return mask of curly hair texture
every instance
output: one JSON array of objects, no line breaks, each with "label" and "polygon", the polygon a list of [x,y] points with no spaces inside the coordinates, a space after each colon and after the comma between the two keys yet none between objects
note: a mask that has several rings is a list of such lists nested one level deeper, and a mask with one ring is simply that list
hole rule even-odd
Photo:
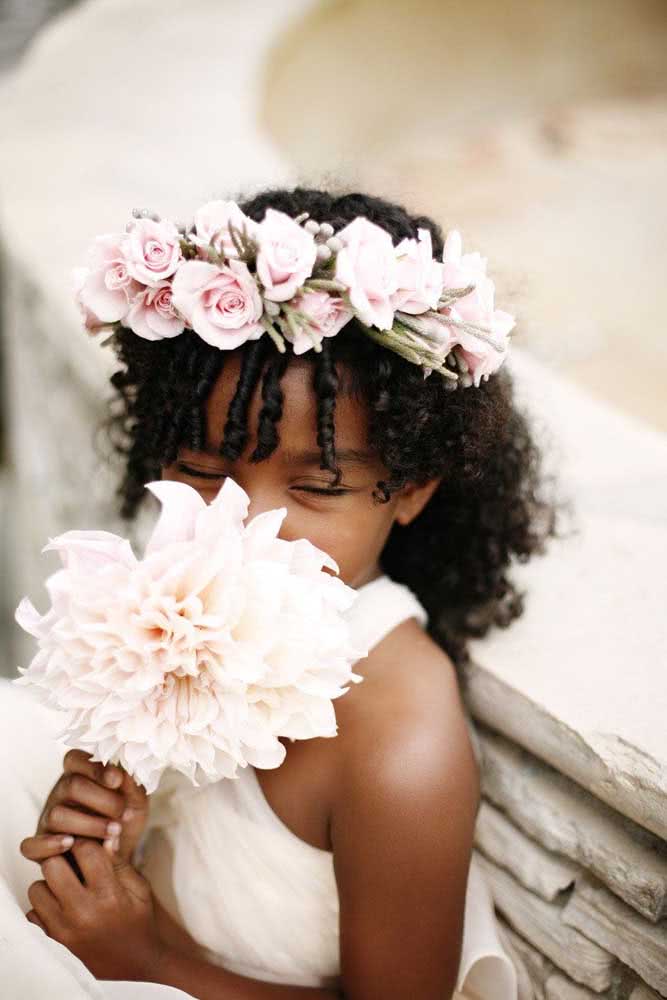
[{"label": "curly hair texture", "polygon": [[[442,482],[420,515],[409,526],[394,525],[382,555],[383,570],[412,589],[429,612],[429,630],[460,671],[469,658],[467,638],[484,636],[492,625],[506,627],[523,612],[523,596],[507,576],[513,557],[524,563],[535,553],[543,553],[548,536],[557,537],[558,502],[542,493],[548,479],[542,468],[542,453],[532,433],[529,419],[514,404],[512,379],[505,366],[478,387],[445,390],[444,379],[435,373],[424,380],[422,369],[370,340],[352,319],[335,337],[323,340],[321,353],[309,352],[317,404],[317,439],[324,468],[338,481],[335,442],[335,409],[337,392],[353,393],[368,409],[370,443],[391,473],[386,481],[377,483],[374,502],[384,502],[407,482],[421,483],[442,475]],[[177,337],[150,342],[121,326],[111,338],[122,368],[110,377],[117,394],[103,423],[115,452],[124,458],[125,472],[117,493],[122,501],[120,516],[130,520],[147,494],[143,484],[159,477],[161,468],[174,462],[180,445],[199,451],[205,446],[206,420],[204,404],[225,362],[225,352],[211,346],[188,329]],[[337,231],[360,214],[389,231],[395,244],[424,227],[431,232],[434,256],[442,257],[444,235],[430,217],[410,215],[402,206],[365,193],[337,193],[298,186],[293,189],[268,189],[238,204],[248,216],[260,222],[269,206],[294,217],[306,211],[318,222],[329,222]],[[242,346],[242,366],[225,425],[221,453],[233,460],[242,454],[248,435],[248,404],[260,379],[262,402],[252,462],[266,459],[277,446],[283,399],[280,383],[294,353],[279,354],[268,335]]]}]

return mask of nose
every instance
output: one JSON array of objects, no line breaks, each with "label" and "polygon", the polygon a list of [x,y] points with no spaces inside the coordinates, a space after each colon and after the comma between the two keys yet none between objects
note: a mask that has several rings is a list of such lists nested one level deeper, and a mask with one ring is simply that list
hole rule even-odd
[{"label": "nose", "polygon": [[283,497],[279,498],[274,492],[263,490],[259,492],[255,490],[251,493],[247,493],[250,497],[250,501],[248,509],[248,521],[262,513],[285,506]]},{"label": "nose", "polygon": [[252,493],[246,524],[255,517],[263,513],[280,508],[287,508],[288,512],[281,524],[277,537],[285,541],[293,541],[303,536],[303,532],[295,531],[296,526],[290,517],[289,508],[286,502],[284,494],[271,491],[264,491],[260,494]]}]

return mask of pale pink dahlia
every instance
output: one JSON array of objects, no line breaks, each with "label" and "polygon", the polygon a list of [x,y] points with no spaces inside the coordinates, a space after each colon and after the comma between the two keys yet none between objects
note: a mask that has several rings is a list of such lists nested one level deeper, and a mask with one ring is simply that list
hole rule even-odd
[{"label": "pale pink dahlia", "polygon": [[92,753],[93,759],[120,764],[152,793],[166,768],[175,768],[196,784],[236,776],[237,766],[278,767],[286,754],[277,736],[299,739],[336,736],[337,730],[333,701],[362,679],[351,666],[368,652],[352,646],[345,614],[357,593],[324,568],[339,572],[335,561],[305,539],[290,542],[277,538],[286,509],[268,511],[245,523],[250,498],[230,477],[209,505],[187,484],[161,480],[146,484],[163,506],[141,561],[126,540],[107,531],[68,531],[50,540],[43,550],[58,550],[64,566],[45,580],[52,607],[42,616],[25,596],[14,613],[18,624],[38,639],[40,649],[15,683],[34,686],[41,699],[65,713],[61,735],[68,744]]}]

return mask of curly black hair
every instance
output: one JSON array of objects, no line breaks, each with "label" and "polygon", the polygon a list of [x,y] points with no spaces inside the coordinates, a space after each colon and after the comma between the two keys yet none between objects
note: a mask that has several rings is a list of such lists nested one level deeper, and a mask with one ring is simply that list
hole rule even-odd
[{"label": "curly black hair", "polygon": [[[442,482],[420,515],[407,526],[394,525],[381,558],[383,569],[395,580],[409,585],[429,612],[429,632],[451,657],[461,678],[469,656],[466,639],[485,635],[493,624],[504,628],[524,612],[523,596],[507,575],[513,558],[525,563],[533,553],[543,553],[548,536],[559,537],[558,517],[563,504],[547,494],[542,452],[531,429],[531,421],[513,400],[513,382],[506,365],[477,387],[450,389],[449,381],[434,373],[424,379],[422,369],[372,341],[353,319],[333,338],[323,340],[321,353],[310,352],[317,405],[317,439],[324,468],[338,481],[334,420],[337,391],[351,392],[366,404],[369,415],[369,441],[391,473],[387,480],[376,484],[375,502],[384,502],[407,482],[421,483],[442,475]],[[100,428],[106,430],[114,452],[124,458],[125,472],[118,490],[121,518],[132,519],[147,493],[143,484],[159,477],[161,468],[174,462],[180,445],[203,450],[206,433],[205,402],[225,362],[225,353],[187,329],[177,337],[149,342],[121,325],[110,338],[122,367],[110,379],[117,393]],[[318,222],[329,222],[336,232],[360,214],[389,232],[395,244],[425,228],[430,231],[435,257],[443,252],[442,229],[429,217],[409,214],[403,206],[366,193],[328,191],[298,186],[291,189],[267,189],[246,200],[236,199],[247,216],[261,222],[268,206],[294,217],[306,212]],[[251,462],[266,459],[277,446],[282,405],[281,378],[294,354],[280,354],[268,335],[243,345],[241,370],[224,429],[220,453],[233,460],[242,455],[248,435],[247,412],[255,388],[261,379],[262,405]]]}]

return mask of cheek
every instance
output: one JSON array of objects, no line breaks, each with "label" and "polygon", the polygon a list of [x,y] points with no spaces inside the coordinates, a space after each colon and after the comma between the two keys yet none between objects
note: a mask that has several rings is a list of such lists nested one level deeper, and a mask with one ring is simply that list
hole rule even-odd
[{"label": "cheek", "polygon": [[281,537],[290,540],[305,537],[314,545],[328,553],[338,563],[341,580],[354,588],[362,584],[370,570],[375,568],[393,523],[393,513],[390,505],[372,506],[370,501],[350,509],[337,511],[306,511],[294,509],[290,510],[281,530]]}]

